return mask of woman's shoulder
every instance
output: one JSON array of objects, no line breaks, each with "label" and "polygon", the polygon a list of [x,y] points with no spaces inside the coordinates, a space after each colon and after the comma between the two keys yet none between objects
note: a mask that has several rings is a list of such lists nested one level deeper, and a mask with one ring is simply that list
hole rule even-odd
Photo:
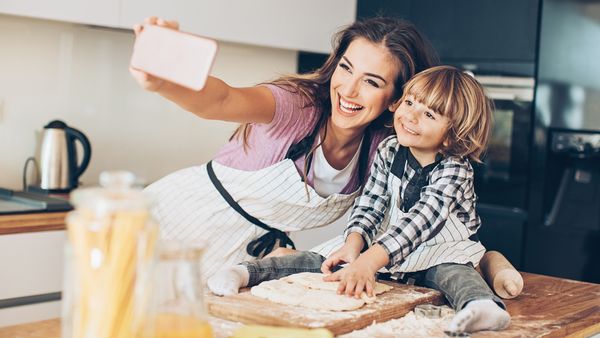
[{"label": "woman's shoulder", "polygon": [[268,83],[266,84],[261,84],[271,90],[275,100],[275,112],[273,120],[266,126],[273,132],[283,132],[287,133],[291,130],[299,131],[299,129],[312,128],[318,119],[320,113],[316,107],[310,103],[310,99],[297,88],[295,88],[291,85]]}]

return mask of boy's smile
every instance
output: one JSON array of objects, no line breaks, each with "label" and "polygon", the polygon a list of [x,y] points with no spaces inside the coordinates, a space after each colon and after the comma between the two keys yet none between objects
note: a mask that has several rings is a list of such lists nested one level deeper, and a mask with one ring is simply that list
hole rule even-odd
[{"label": "boy's smile", "polygon": [[445,141],[450,124],[450,120],[447,116],[433,110],[417,101],[410,95],[404,97],[395,111],[394,116],[394,126],[399,143],[404,146],[410,148],[411,152],[423,167],[435,161],[435,157],[442,147]]}]

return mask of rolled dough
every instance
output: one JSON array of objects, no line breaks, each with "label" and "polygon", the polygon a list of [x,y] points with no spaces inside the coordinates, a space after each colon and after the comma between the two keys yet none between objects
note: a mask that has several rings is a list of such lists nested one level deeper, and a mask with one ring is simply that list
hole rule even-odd
[{"label": "rolled dough", "polygon": [[[266,281],[258,285],[251,288],[252,295],[278,303],[306,307],[316,309],[336,311],[345,311],[357,309],[361,307],[366,303],[370,303],[374,301],[376,297],[368,298],[364,292],[360,299],[336,294],[338,282],[326,282],[322,280],[324,275],[319,273],[301,273],[282,278],[279,280]],[[379,294],[391,290],[393,287],[381,283],[377,283],[375,289],[375,294]]]}]

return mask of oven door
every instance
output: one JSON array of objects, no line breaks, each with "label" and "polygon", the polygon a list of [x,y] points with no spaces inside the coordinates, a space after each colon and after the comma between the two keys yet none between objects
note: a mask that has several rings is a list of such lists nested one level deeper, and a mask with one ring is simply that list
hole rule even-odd
[{"label": "oven door", "polygon": [[483,244],[487,249],[501,251],[517,269],[522,266],[524,231],[527,218],[527,200],[529,164],[533,109],[533,94],[534,80],[530,78],[476,77],[484,86],[487,94],[494,104],[494,122],[489,144],[482,164],[474,164],[475,174],[475,188],[479,199],[477,204],[478,212],[482,220],[482,227],[478,234]]},{"label": "oven door", "polygon": [[494,124],[487,151],[483,158],[483,164],[475,164],[476,176],[476,191],[481,202],[494,205],[508,207],[525,208],[527,199],[527,192],[533,109],[533,90],[534,80],[530,78],[489,77],[476,77],[484,85],[488,97],[494,101]]}]

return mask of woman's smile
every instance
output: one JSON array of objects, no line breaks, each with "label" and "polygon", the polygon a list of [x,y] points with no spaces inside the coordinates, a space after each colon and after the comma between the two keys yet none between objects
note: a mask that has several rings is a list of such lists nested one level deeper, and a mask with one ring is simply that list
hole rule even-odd
[{"label": "woman's smile", "polygon": [[360,105],[344,99],[340,96],[338,101],[339,103],[339,110],[343,113],[349,114],[353,115],[362,110],[364,107]]}]

